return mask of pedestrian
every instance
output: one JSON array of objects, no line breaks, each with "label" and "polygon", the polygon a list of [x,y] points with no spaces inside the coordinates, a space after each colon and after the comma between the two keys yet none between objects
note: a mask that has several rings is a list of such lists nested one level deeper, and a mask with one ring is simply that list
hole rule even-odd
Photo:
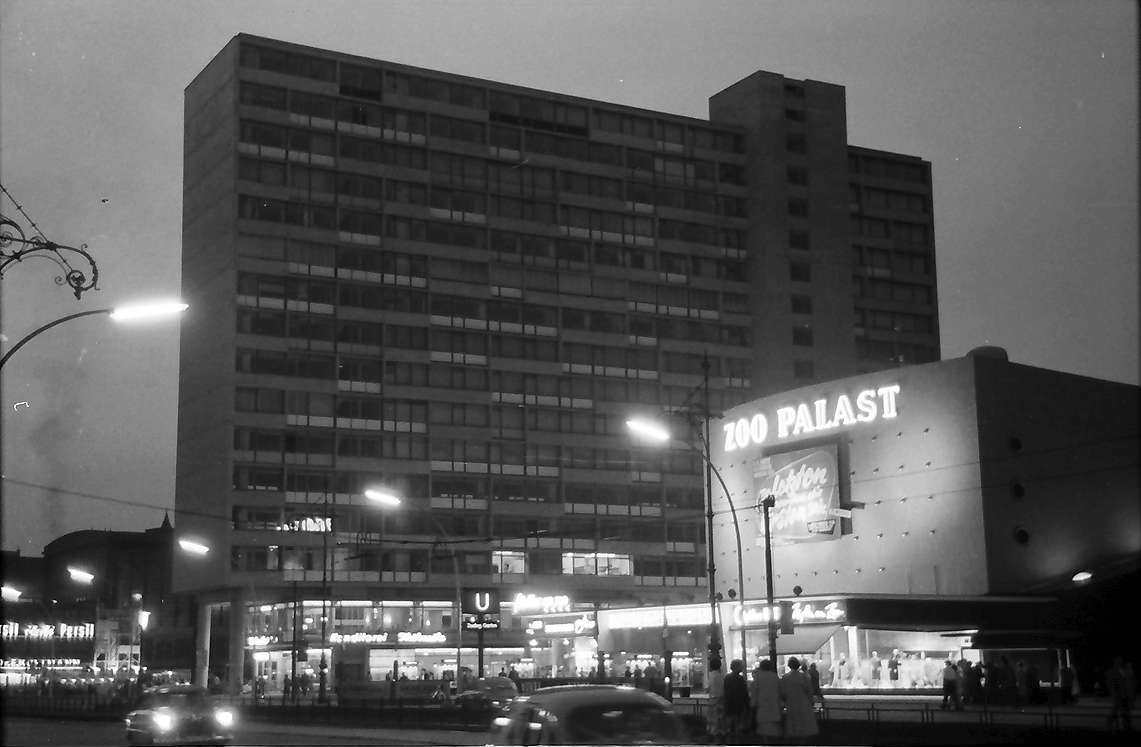
[{"label": "pedestrian", "polygon": [[628,665],[625,669],[623,677],[624,681],[629,682],[633,679],[633,674],[630,667]]},{"label": "pedestrian", "polygon": [[947,658],[942,674],[942,702],[940,708],[946,710],[950,702],[953,706],[955,710],[963,710],[959,692],[961,677],[953,661]]},{"label": "pedestrian", "polygon": [[751,721],[751,709],[749,700],[748,687],[744,674],[745,665],[741,659],[735,659],[731,662],[729,674],[724,677],[723,697],[728,735],[733,744],[750,731]]},{"label": "pedestrian", "polygon": [[644,676],[641,668],[636,666],[634,670],[633,677],[633,683],[634,687],[638,688],[642,687],[642,684]]},{"label": "pedestrian", "polygon": [[900,653],[899,649],[894,649],[891,656],[888,661],[889,681],[892,687],[898,686],[900,663],[899,655]]},{"label": "pedestrian", "polygon": [[1132,731],[1131,712],[1135,690],[1131,665],[1127,667],[1122,658],[1118,656],[1113,659],[1112,664],[1106,674],[1106,688],[1110,701],[1111,708],[1108,718],[1108,723],[1111,728],[1122,728],[1127,731]]},{"label": "pedestrian", "polygon": [[771,660],[765,659],[754,672],[751,697],[754,711],[754,732],[761,743],[773,743],[783,737],[782,711],[780,693],[780,679]]},{"label": "pedestrian", "polygon": [[[707,712],[706,725],[709,735],[719,744],[724,744],[728,733],[724,703],[724,675],[721,670],[722,664],[719,657],[711,657],[709,663]],[[638,679],[638,672],[635,672],[635,683]]]},{"label": "pedestrian", "polygon": [[820,673],[819,673],[816,662],[812,662],[809,666],[808,671],[814,697],[818,698],[821,703],[823,702],[823,698]]},{"label": "pedestrian", "polygon": [[518,689],[519,686],[519,681],[520,677],[514,666],[512,666],[509,671],[507,676],[515,684]]},{"label": "pedestrian", "polygon": [[819,728],[817,723],[812,700],[812,688],[809,676],[800,670],[800,661],[795,657],[789,657],[787,664],[789,671],[781,678],[779,690],[784,709],[784,738],[793,743],[804,743],[819,733]]},{"label": "pedestrian", "polygon": [[878,688],[881,683],[881,661],[876,651],[873,651],[870,661],[870,680],[872,688]]}]

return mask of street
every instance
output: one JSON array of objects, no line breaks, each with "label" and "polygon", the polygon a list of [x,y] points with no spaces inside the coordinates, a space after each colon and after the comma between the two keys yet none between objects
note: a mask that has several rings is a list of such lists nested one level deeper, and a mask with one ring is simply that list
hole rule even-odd
[{"label": "street", "polygon": [[[485,739],[483,733],[442,730],[402,730],[387,728],[344,727],[247,723],[238,727],[234,745],[412,745],[416,744],[449,745],[484,745]],[[26,747],[107,747],[126,744],[122,721],[93,721],[62,719],[4,718],[2,744]]]}]

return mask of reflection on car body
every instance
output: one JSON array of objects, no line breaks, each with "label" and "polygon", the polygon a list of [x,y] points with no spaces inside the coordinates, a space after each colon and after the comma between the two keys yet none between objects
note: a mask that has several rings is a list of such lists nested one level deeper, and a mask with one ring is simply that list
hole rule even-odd
[{"label": "reflection on car body", "polygon": [[627,686],[609,685],[566,685],[539,689],[533,694],[515,699],[505,714],[493,719],[489,742],[498,745],[581,744],[639,745],[650,744],[683,744],[688,742],[685,728],[680,718],[675,714],[669,701],[651,692]]},{"label": "reflection on car body", "polygon": [[127,742],[132,745],[227,744],[233,740],[234,711],[227,707],[216,705],[209,698],[204,688],[180,685],[151,688],[145,691],[136,707],[125,717]]},{"label": "reflection on car body", "polygon": [[457,694],[454,701],[457,706],[467,711],[497,712],[507,707],[510,701],[518,695],[518,690],[514,682],[506,677],[485,677],[475,681],[472,687]]}]

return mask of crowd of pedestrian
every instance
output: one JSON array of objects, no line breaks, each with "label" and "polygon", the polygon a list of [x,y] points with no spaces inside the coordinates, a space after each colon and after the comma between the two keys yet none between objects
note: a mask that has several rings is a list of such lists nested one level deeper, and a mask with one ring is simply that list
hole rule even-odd
[{"label": "crowd of pedestrian", "polygon": [[745,663],[739,659],[732,660],[728,674],[722,673],[720,659],[711,660],[710,666],[707,729],[714,740],[721,744],[786,743],[806,743],[819,733],[816,709],[824,702],[818,678],[803,670],[799,659],[791,656],[787,662],[787,672],[779,677],[771,660],[763,660],[754,671],[751,683],[745,679]]}]

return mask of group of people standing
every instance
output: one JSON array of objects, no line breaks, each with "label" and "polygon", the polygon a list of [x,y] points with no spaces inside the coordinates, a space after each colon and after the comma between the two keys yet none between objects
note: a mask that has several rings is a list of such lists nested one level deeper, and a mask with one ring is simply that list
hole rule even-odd
[{"label": "group of people standing", "polygon": [[744,662],[739,659],[732,660],[729,674],[722,674],[720,659],[710,661],[708,731],[720,744],[779,740],[793,743],[807,741],[819,733],[815,707],[822,697],[819,681],[801,669],[801,662],[795,657],[790,657],[787,662],[788,672],[779,677],[771,660],[763,660],[754,671],[751,684],[746,680]]}]

